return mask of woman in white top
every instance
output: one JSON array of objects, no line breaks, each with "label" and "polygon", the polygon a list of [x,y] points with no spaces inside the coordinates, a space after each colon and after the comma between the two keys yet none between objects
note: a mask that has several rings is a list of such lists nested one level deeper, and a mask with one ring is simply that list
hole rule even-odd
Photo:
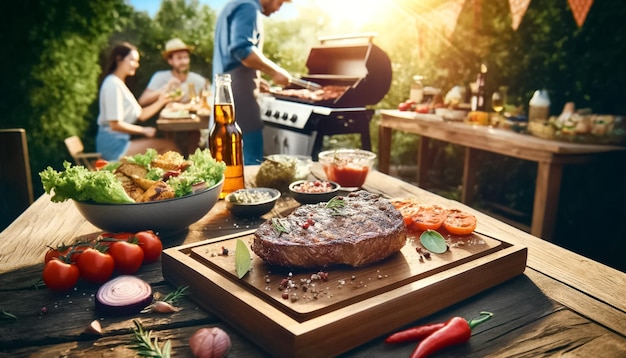
[{"label": "woman in white top", "polygon": [[[154,148],[157,152],[162,153],[172,150],[179,151],[174,142],[163,138],[155,138],[156,128],[134,124],[138,121],[146,121],[152,117],[171,100],[167,93],[162,93],[155,102],[143,108],[139,104],[134,96],[125,83],[126,78],[134,75],[139,65],[139,53],[135,46],[128,43],[122,43],[114,47],[109,57],[109,64],[106,69],[105,76],[100,88],[99,100],[98,131],[96,139],[96,150],[107,160],[118,160],[123,157],[145,152],[149,148]],[[142,137],[130,140],[132,135]]]}]

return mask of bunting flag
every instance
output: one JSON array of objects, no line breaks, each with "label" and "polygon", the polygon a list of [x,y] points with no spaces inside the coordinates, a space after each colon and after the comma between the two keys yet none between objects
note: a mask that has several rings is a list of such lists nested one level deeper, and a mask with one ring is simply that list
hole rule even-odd
[{"label": "bunting flag", "polygon": [[[527,9],[529,5],[531,0],[509,0],[509,2],[512,18],[512,23],[511,25],[513,30],[516,31],[518,28]],[[570,2],[573,0],[569,0]]]},{"label": "bunting flag", "polygon": [[572,8],[573,15],[578,26],[578,27],[582,27],[583,24],[593,3],[593,0],[568,0],[571,10]]},{"label": "bunting flag", "polygon": [[431,13],[433,17],[443,28],[444,33],[446,37],[450,38],[454,32],[457,22],[459,16],[464,6],[465,0],[453,0],[445,3],[441,5],[434,9]]}]

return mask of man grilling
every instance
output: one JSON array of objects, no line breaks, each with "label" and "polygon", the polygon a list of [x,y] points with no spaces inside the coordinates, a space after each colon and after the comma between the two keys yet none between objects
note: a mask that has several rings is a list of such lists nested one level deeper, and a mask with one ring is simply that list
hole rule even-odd
[{"label": "man grilling", "polygon": [[262,51],[263,37],[263,27],[261,15],[269,16],[280,9],[283,3],[291,0],[230,0],[219,14],[215,31],[213,61],[213,75],[224,73],[230,73],[232,80],[236,119],[243,132],[244,154],[244,164],[249,165],[255,165],[263,160],[263,138],[262,134],[263,124],[260,114],[260,109],[256,99],[260,84],[259,71],[268,74],[275,85],[286,86],[290,83],[291,74],[264,56]]}]

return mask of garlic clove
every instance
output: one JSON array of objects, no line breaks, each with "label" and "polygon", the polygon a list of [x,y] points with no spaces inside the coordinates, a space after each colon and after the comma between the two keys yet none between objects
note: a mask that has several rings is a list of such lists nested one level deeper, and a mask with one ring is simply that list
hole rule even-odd
[{"label": "garlic clove", "polygon": [[103,332],[100,322],[98,320],[94,320],[84,329],[83,333],[91,335],[97,335],[102,336]]},{"label": "garlic clove", "polygon": [[171,313],[178,312],[180,309],[164,301],[156,301],[150,305],[150,311],[154,312],[163,313]]}]

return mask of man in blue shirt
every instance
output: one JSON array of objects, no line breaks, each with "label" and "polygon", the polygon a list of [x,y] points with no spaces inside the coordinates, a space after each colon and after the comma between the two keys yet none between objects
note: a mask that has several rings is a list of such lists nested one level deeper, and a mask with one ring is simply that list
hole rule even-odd
[{"label": "man in blue shirt", "polygon": [[244,154],[244,164],[249,165],[259,164],[263,159],[263,138],[262,133],[263,123],[261,119],[260,110],[256,97],[260,82],[259,71],[264,73],[270,77],[274,84],[282,86],[288,86],[291,77],[288,72],[264,56],[262,52],[263,36],[263,27],[261,15],[269,16],[280,9],[283,3],[291,0],[231,0],[225,5],[218,18],[215,31],[213,62],[213,78],[216,74],[227,73],[231,74],[235,108],[236,120],[243,132]]}]

